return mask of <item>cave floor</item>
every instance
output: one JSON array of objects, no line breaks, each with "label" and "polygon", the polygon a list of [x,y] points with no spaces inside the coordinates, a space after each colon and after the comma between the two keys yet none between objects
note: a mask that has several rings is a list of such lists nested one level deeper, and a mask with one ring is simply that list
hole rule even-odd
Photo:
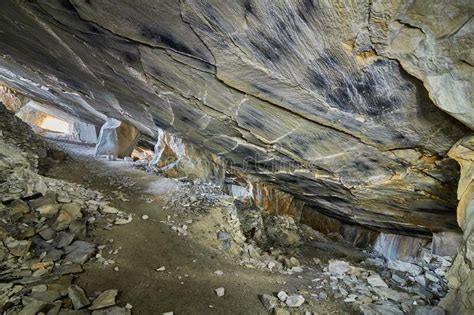
[{"label": "cave floor", "polygon": [[[65,160],[48,168],[45,172],[46,176],[81,184],[91,189],[97,190],[110,197],[111,205],[132,215],[133,221],[127,225],[114,226],[110,229],[97,229],[90,232],[98,245],[106,245],[104,252],[116,251],[104,258],[115,260],[116,264],[107,266],[97,263],[85,264],[86,273],[80,275],[77,284],[89,292],[102,291],[108,289],[118,289],[120,293],[118,300],[119,306],[129,302],[133,307],[133,314],[158,314],[169,312],[176,314],[269,314],[258,298],[262,294],[269,294],[282,290],[295,293],[311,284],[311,279],[244,267],[210,247],[205,246],[194,240],[194,235],[180,236],[164,222],[179,209],[165,209],[164,202],[180,186],[178,181],[149,174],[132,166],[132,162],[120,161],[108,161],[103,158],[93,156],[94,148],[82,145],[67,143],[52,143],[66,152],[67,156]],[[349,312],[348,306],[340,301],[314,301],[312,310],[317,310],[317,314],[340,314]],[[225,287],[225,296],[217,297],[214,290],[220,287]],[[225,273],[221,276],[213,275],[215,270],[221,270]],[[163,265],[167,269],[163,272],[155,271]],[[147,220],[142,219],[143,215],[149,216]]]}]

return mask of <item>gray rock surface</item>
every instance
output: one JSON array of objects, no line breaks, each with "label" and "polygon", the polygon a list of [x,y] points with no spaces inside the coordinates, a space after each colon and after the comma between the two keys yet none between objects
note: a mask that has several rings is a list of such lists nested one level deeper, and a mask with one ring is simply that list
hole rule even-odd
[{"label": "gray rock surface", "polygon": [[118,293],[119,292],[115,289],[110,289],[101,293],[92,303],[91,307],[88,308],[91,310],[96,310],[105,308],[111,306],[115,305],[115,300]]},{"label": "gray rock surface", "polygon": [[83,289],[76,285],[75,285],[68,287],[68,295],[71,300],[75,310],[77,310],[89,305],[90,305],[90,302],[85,293]]}]

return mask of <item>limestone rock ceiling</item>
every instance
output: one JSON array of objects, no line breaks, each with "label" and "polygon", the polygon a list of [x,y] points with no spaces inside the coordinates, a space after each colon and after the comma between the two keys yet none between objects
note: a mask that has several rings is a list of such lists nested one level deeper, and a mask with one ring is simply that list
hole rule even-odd
[{"label": "limestone rock ceiling", "polygon": [[33,98],[59,107],[92,123],[101,124],[106,116],[129,121],[150,137],[156,137],[157,127],[170,131],[198,146],[218,154],[227,160],[295,195],[326,214],[374,228],[416,234],[456,228],[455,213],[458,166],[445,155],[455,142],[472,131],[474,111],[469,95],[472,84],[472,55],[466,52],[472,43],[472,1],[438,1],[423,15],[425,7],[416,2],[393,4],[383,1],[360,1],[264,0],[252,1],[145,0],[135,1],[88,0],[23,1],[4,0],[0,4],[0,81]]}]

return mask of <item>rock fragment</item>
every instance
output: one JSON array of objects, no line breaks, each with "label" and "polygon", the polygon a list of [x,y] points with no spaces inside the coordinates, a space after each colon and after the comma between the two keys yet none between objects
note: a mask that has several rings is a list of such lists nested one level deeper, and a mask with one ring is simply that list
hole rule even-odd
[{"label": "rock fragment", "polygon": [[105,308],[111,306],[115,305],[115,300],[118,293],[119,292],[115,289],[109,289],[100,294],[92,303],[92,306],[88,308],[90,309],[88,310],[96,310]]},{"label": "rock fragment", "polygon": [[280,291],[279,293],[278,291],[277,297],[278,297],[280,301],[285,302],[287,300],[288,296],[288,294],[284,291]]},{"label": "rock fragment", "polygon": [[214,290],[217,296],[220,297],[224,296],[225,294],[225,289],[224,287],[220,287]]},{"label": "rock fragment", "polygon": [[367,282],[374,287],[388,287],[388,286],[382,279],[378,274],[373,274],[375,275],[372,275],[367,278]]},{"label": "rock fragment", "polygon": [[264,294],[260,296],[260,299],[262,303],[267,310],[271,310],[275,308],[279,303],[277,298],[271,295],[265,294]]},{"label": "rock fragment", "polygon": [[301,295],[289,295],[286,300],[285,302],[288,307],[296,308],[297,307],[301,306],[305,301],[304,297]]},{"label": "rock fragment", "polygon": [[68,295],[71,300],[75,310],[78,310],[86,306],[90,305],[90,302],[86,295],[84,290],[78,286],[77,285],[73,285],[68,288]]},{"label": "rock fragment", "polygon": [[334,275],[339,276],[343,275],[350,270],[350,266],[347,262],[339,260],[332,260],[334,261],[330,261],[328,267],[329,272]]},{"label": "rock fragment", "polygon": [[27,240],[16,240],[12,238],[8,238],[5,240],[5,244],[7,248],[11,255],[18,257],[26,256],[29,252],[30,247],[32,243],[31,241]]}]

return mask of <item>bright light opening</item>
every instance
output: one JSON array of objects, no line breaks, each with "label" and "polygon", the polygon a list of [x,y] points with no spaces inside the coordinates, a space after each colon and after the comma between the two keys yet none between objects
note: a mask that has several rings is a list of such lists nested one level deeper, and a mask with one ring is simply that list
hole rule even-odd
[{"label": "bright light opening", "polygon": [[48,130],[60,133],[68,133],[69,131],[69,123],[51,116],[47,116],[40,124],[39,127]]}]

